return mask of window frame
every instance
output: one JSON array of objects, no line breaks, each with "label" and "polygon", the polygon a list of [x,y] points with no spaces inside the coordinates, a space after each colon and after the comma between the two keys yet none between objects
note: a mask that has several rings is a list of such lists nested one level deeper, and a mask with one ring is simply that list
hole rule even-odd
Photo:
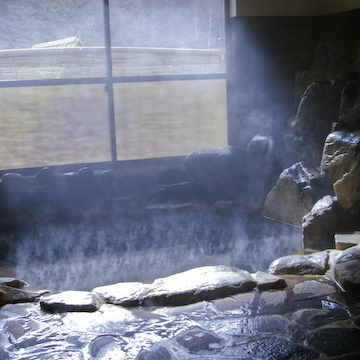
[{"label": "window frame", "polygon": [[[8,80],[0,81],[0,88],[42,87],[47,86],[51,86],[95,84],[104,84],[104,89],[107,93],[108,118],[109,128],[110,154],[111,159],[108,163],[114,166],[119,162],[133,164],[154,159],[123,160],[117,161],[116,138],[115,115],[114,92],[114,84],[123,83],[157,82],[172,81],[203,80],[225,80],[227,88],[228,79],[227,70],[223,73],[191,74],[175,74],[123,76],[113,76],[112,53],[110,27],[110,13],[109,0],[102,0],[103,6],[103,21],[105,44],[106,72],[106,76],[101,77],[61,78],[36,79],[22,80]],[[225,38],[227,35],[227,22],[229,5],[228,0],[224,0],[225,22]],[[160,158],[160,162],[168,163],[171,157]],[[79,164],[69,164],[69,168],[78,167]],[[176,163],[182,156],[172,157]],[[65,165],[54,165],[53,167],[60,167],[64,168]],[[106,164],[96,162],[91,165],[97,165]],[[0,170],[0,174],[7,172],[4,170]]]}]

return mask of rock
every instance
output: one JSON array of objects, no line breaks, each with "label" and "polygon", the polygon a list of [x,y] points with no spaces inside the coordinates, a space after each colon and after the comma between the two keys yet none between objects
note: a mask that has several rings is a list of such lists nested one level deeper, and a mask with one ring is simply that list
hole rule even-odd
[{"label": "rock", "polygon": [[342,254],[342,251],[338,250],[331,249],[328,253],[329,254],[328,263],[329,272],[332,272],[334,266],[338,257]]},{"label": "rock", "polygon": [[315,202],[326,194],[332,191],[320,172],[315,169],[308,168],[302,163],[297,163],[282,172],[275,186],[268,195],[263,210],[262,215],[269,218],[299,225],[302,223],[302,219],[311,209]]},{"label": "rock", "polygon": [[27,188],[24,177],[19,174],[15,173],[6,173],[2,178],[0,184],[0,193],[3,200],[3,205],[7,211],[14,211],[21,203],[24,199],[27,192]]},{"label": "rock", "polygon": [[99,183],[99,187],[101,191],[102,194],[108,199],[112,199],[116,197],[118,193],[118,192],[116,188],[116,177],[114,172],[110,170],[105,170],[100,173],[98,177]]},{"label": "rock", "polygon": [[231,214],[239,211],[240,209],[243,210],[243,205],[238,202],[234,201],[218,201],[211,206],[211,211],[220,214]]},{"label": "rock", "polygon": [[165,306],[181,305],[228,296],[243,292],[251,291],[256,285],[256,283],[248,272],[243,270],[221,265],[219,266],[209,266],[199,267],[163,278],[159,278],[150,284],[145,284],[137,282],[121,283],[97,288],[93,289],[93,293],[99,294],[104,298],[106,302],[126,306],[133,306],[137,305],[148,306],[156,305]]},{"label": "rock", "polygon": [[276,180],[280,172],[279,166],[276,160],[275,151],[276,146],[274,136],[256,134],[247,147],[247,151],[246,155],[248,178],[251,183],[250,189],[252,193],[251,196],[256,203],[263,205],[267,195],[276,182]]},{"label": "rock", "polygon": [[281,338],[279,337],[266,337],[266,338],[235,344],[232,347],[232,352],[234,352],[236,356],[230,358],[243,359],[311,359],[315,359],[319,358],[319,353],[301,346],[297,344]]},{"label": "rock", "polygon": [[289,316],[289,320],[293,321],[302,327],[307,330],[312,330],[323,326],[336,321],[347,320],[350,316],[347,310],[342,308],[336,309],[303,309],[296,312]]},{"label": "rock", "polygon": [[353,130],[360,130],[360,80],[354,80],[347,83],[344,88],[342,92],[340,107],[340,116],[339,114],[340,129],[348,127]]},{"label": "rock", "polygon": [[0,287],[0,306],[2,306],[9,303],[19,303],[32,302],[48,292],[47,290],[35,292],[27,291],[14,287],[1,284]]},{"label": "rock", "polygon": [[155,204],[146,206],[140,210],[137,214],[145,215],[146,214],[153,214],[170,213],[187,212],[191,212],[198,211],[204,208],[202,204],[192,203],[162,203],[160,204]]},{"label": "rock", "polygon": [[84,291],[66,291],[61,293],[52,295],[44,296],[40,299],[40,305],[43,310],[48,312],[55,313],[68,312],[72,311],[83,312],[92,312],[96,311],[100,308],[103,301],[97,294]]},{"label": "rock", "polygon": [[346,249],[360,244],[360,232],[352,232],[354,233],[335,234],[335,239],[336,249],[339,250],[344,250]]},{"label": "rock", "polygon": [[190,353],[194,353],[200,355],[213,355],[219,352],[226,346],[225,340],[215,334],[200,328],[193,328],[183,332],[176,336],[176,341],[181,345],[187,349]]},{"label": "rock", "polygon": [[324,150],[322,162],[322,167],[329,176],[333,184],[334,190],[340,204],[344,212],[345,219],[349,225],[350,229],[355,230],[359,227],[360,207],[360,158],[358,155],[360,151],[360,131],[349,133],[342,131],[333,133],[327,137]]},{"label": "rock", "polygon": [[334,265],[333,266],[333,275],[335,280],[338,284],[343,290],[348,291],[357,295],[360,295],[360,245],[349,248],[345,250],[337,257]]},{"label": "rock", "polygon": [[0,286],[3,285],[4,285],[15,288],[22,288],[29,285],[26,282],[20,279],[7,277],[0,277]]},{"label": "rock", "polygon": [[173,358],[171,354],[166,348],[162,346],[159,346],[154,349],[146,350],[142,350],[135,359],[136,360],[172,360]]},{"label": "rock", "polygon": [[89,207],[94,205],[98,199],[100,191],[99,187],[96,180],[93,170],[87,167],[84,167],[78,170],[78,194],[81,204],[85,206],[85,207]]},{"label": "rock", "polygon": [[159,188],[154,191],[146,198],[149,203],[167,203],[171,202],[176,203],[197,202],[200,200],[197,187],[193,180],[189,182],[185,182],[176,184],[159,186]]},{"label": "rock", "polygon": [[351,132],[341,131],[335,131],[327,136],[324,147],[321,165],[322,168],[329,177],[333,184],[342,178],[344,174],[349,173],[360,151],[360,131]]},{"label": "rock", "polygon": [[358,68],[359,44],[359,37],[357,23],[346,22],[342,23],[333,24],[323,31],[315,49],[314,58],[312,66],[312,69],[330,69],[353,70]]},{"label": "rock", "polygon": [[141,303],[144,296],[150,289],[152,285],[148,285],[138,282],[123,282],[115,284],[99,287],[93,289],[92,293],[98,294],[100,296],[108,303],[125,306],[137,306]]},{"label": "rock", "polygon": [[259,271],[254,274],[252,274],[252,276],[257,283],[257,288],[261,291],[265,291],[269,290],[285,288],[287,285],[285,280],[284,279],[277,276],[274,276],[261,271]]},{"label": "rock", "polygon": [[349,172],[343,175],[343,177],[334,184],[334,189],[339,203],[344,211],[347,222],[353,225],[354,230],[360,230],[359,218],[360,220],[360,157],[358,157]]},{"label": "rock", "polygon": [[0,348],[0,358],[4,360],[8,359],[10,358],[10,354],[4,349],[1,346]]},{"label": "rock", "polygon": [[144,306],[159,305],[163,306],[168,305],[172,306],[192,303],[204,300],[214,299],[228,296],[243,292],[251,291],[256,285],[256,283],[251,276],[249,272],[235,268],[220,265],[218,266],[206,266],[193,269],[166,277],[157,279],[151,284],[152,288],[143,298],[142,302]]},{"label": "rock", "polygon": [[308,280],[295,285],[293,290],[293,294],[292,301],[298,301],[322,296],[336,293],[337,291],[335,287],[332,282],[326,281],[312,280]]},{"label": "rock", "polygon": [[106,335],[101,335],[103,336],[99,336],[90,342],[89,351],[92,358],[97,358],[99,354],[101,356],[98,358],[101,358],[102,353],[107,346],[113,346],[117,344],[118,339],[116,336]]},{"label": "rock", "polygon": [[345,83],[328,80],[330,81],[322,81],[314,82],[308,86],[300,102],[296,116],[296,120],[299,124],[301,136],[310,151],[311,157],[306,161],[313,166],[319,166],[321,161],[324,143],[327,136],[332,131],[332,124],[338,121],[339,117],[340,102],[342,89]]},{"label": "rock", "polygon": [[35,182],[38,186],[55,187],[56,185],[56,179],[54,174],[51,168],[47,167],[43,167],[35,176]]},{"label": "rock", "polygon": [[[314,333],[309,337],[308,342],[308,346],[318,349],[324,353],[329,356],[337,356],[345,354],[359,351],[359,346],[358,346],[360,335],[360,329],[356,328],[332,327],[327,327],[329,328],[324,328]],[[359,358],[359,354],[352,356],[344,358],[346,359],[355,359]]]},{"label": "rock", "polygon": [[280,290],[276,291],[267,291],[263,292],[260,294],[260,298],[259,300],[261,308],[260,313],[264,310],[266,311],[270,308],[272,308],[286,305],[288,298],[288,296],[286,290]]},{"label": "rock", "polygon": [[295,275],[316,275],[314,274],[323,275],[327,271],[328,267],[328,255],[327,250],[316,255],[290,255],[282,257],[273,261],[270,265],[267,271],[269,274],[278,275],[294,274]]},{"label": "rock", "polygon": [[314,82],[322,81],[332,79],[336,79],[341,81],[344,83],[359,78],[359,72],[357,71],[336,69],[334,68],[332,69],[312,69],[304,71],[300,71],[295,74],[295,105],[298,106],[304,93],[309,85]]},{"label": "rock", "polygon": [[196,151],[188,155],[184,161],[184,165],[194,180],[198,192],[206,201],[213,202],[224,200],[234,200],[243,186],[247,183],[246,176],[246,158],[245,151],[235,146],[228,145],[217,149]]},{"label": "rock", "polygon": [[338,220],[342,215],[341,208],[337,201],[337,198],[328,195],[318,201],[317,201],[309,213],[305,215],[302,222],[303,240],[303,246],[306,248],[321,250],[335,248],[335,234],[338,229]]}]

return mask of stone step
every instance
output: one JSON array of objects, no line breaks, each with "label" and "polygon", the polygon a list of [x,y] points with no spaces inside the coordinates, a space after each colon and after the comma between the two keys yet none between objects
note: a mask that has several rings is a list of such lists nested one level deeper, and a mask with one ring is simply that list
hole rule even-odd
[{"label": "stone step", "polygon": [[360,231],[355,231],[357,232],[346,234],[335,234],[335,239],[336,249],[339,250],[344,250],[350,247],[360,244]]}]

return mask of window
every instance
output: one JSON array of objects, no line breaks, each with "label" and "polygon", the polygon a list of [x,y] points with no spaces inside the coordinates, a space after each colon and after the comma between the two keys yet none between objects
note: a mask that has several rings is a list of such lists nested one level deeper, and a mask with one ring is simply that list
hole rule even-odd
[{"label": "window", "polygon": [[205,148],[214,148],[227,145],[225,59],[223,28],[223,0],[199,1],[145,0],[61,0],[54,2],[43,0],[4,0],[0,6],[1,33],[0,52],[0,96],[2,105],[0,109],[0,147],[5,150],[0,157],[0,168],[19,168],[69,164],[180,156]]}]

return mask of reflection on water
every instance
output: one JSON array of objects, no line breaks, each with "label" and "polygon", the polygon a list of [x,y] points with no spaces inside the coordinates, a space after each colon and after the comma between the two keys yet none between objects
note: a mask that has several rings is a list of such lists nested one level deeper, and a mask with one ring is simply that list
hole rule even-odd
[{"label": "reflection on water", "polygon": [[[5,305],[0,311],[0,325],[2,329],[0,340],[0,349],[12,359],[171,359],[283,359],[306,359],[329,358],[325,355],[339,355],[350,352],[356,359],[360,349],[356,336],[360,335],[358,325],[360,306],[340,293],[322,294],[314,298],[310,296],[302,301],[292,301],[293,286],[311,279],[307,277],[286,277],[288,287],[284,290],[267,292],[269,302],[265,303],[260,300],[265,293],[255,291],[212,301],[204,301],[190,305],[174,307],[132,308],[103,304],[99,311],[88,313],[76,313],[48,314],[41,311],[38,304]],[[342,335],[341,341],[326,341],[333,338],[337,334]],[[326,281],[321,277],[314,277],[312,281]],[[286,294],[286,301],[278,293]]]}]

